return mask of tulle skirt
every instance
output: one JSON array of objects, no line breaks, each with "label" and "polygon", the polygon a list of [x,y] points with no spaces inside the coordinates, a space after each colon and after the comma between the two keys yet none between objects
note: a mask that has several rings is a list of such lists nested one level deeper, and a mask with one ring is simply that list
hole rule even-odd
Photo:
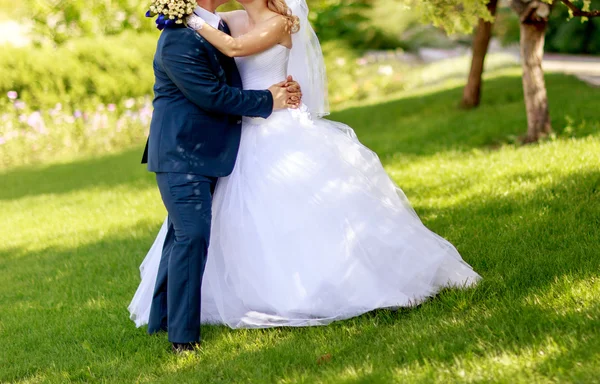
[{"label": "tulle skirt", "polygon": [[[481,279],[461,257],[454,246],[425,227],[411,207],[404,194],[387,175],[377,155],[359,142],[352,129],[346,125],[324,119],[312,119],[305,111],[279,111],[268,119],[244,119],[241,144],[235,168],[230,176],[219,179],[214,196],[211,241],[202,285],[201,318],[203,323],[225,324],[233,328],[252,328],[324,325],[336,320],[347,319],[378,308],[395,308],[417,305],[444,287],[469,287]],[[132,318],[138,327],[147,324],[163,244],[167,230],[165,222],[140,268],[142,281],[129,308]]]}]

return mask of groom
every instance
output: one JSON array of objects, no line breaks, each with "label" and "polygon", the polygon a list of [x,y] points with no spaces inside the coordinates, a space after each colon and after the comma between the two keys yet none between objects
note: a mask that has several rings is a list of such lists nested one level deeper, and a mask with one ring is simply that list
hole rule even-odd
[{"label": "groom", "polygon": [[[268,118],[274,110],[295,107],[301,98],[299,85],[294,82],[276,84],[267,90],[253,91],[242,91],[242,82],[234,60],[223,55],[193,30],[178,25],[164,29],[159,39],[153,65],[155,76],[153,114],[148,141],[142,162],[148,164],[148,170],[155,173],[162,199],[169,215],[169,227],[164,246],[152,303],[148,330],[150,334],[166,330],[175,352],[194,349],[200,342],[200,298],[202,278],[206,262],[210,236],[212,195],[218,178],[229,175],[233,169],[240,141],[242,116]],[[229,34],[228,26],[214,13],[217,8],[228,0],[199,0],[195,13],[215,27]]]}]

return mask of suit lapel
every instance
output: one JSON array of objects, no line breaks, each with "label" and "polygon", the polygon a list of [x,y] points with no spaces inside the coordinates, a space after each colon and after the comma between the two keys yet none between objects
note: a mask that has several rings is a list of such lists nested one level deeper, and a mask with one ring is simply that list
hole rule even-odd
[{"label": "suit lapel", "polygon": [[[226,63],[234,59],[228,57],[213,47],[218,53],[219,61],[220,59],[221,64],[222,64],[224,68]],[[231,34],[230,30],[227,24],[223,21],[221,21],[218,29],[228,35],[232,35]]]}]

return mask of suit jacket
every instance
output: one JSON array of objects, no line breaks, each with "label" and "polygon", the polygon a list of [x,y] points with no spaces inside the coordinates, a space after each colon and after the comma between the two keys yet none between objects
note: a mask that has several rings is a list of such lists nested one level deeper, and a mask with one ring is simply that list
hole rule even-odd
[{"label": "suit jacket", "polygon": [[165,28],[159,38],[153,64],[155,76],[153,113],[148,140],[142,163],[148,163],[148,171],[197,174],[214,177],[228,176],[233,169],[238,152],[241,134],[241,116],[268,118],[273,111],[273,99],[270,91],[242,91],[242,82],[234,60],[223,55],[198,34],[189,28]]}]

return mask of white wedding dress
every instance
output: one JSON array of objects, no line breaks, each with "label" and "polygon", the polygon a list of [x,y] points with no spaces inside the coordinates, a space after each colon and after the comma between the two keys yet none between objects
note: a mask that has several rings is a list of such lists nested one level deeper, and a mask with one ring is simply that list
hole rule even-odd
[{"label": "white wedding dress", "polygon": [[[361,144],[349,126],[319,118],[312,119],[306,110],[286,110],[277,112],[267,119],[245,117],[238,159],[232,174],[219,180],[214,196],[212,234],[202,288],[201,318],[203,323],[225,324],[233,328],[324,325],[336,320],[347,319],[378,308],[393,308],[417,305],[446,286],[469,287],[480,279],[451,244],[426,228],[412,209],[404,194],[389,178],[376,154]],[[264,89],[285,79],[289,49],[278,45],[260,54],[236,59],[245,89]],[[147,324],[152,296],[166,231],[165,223],[141,267],[141,283],[129,308],[132,320],[139,326]]]}]

